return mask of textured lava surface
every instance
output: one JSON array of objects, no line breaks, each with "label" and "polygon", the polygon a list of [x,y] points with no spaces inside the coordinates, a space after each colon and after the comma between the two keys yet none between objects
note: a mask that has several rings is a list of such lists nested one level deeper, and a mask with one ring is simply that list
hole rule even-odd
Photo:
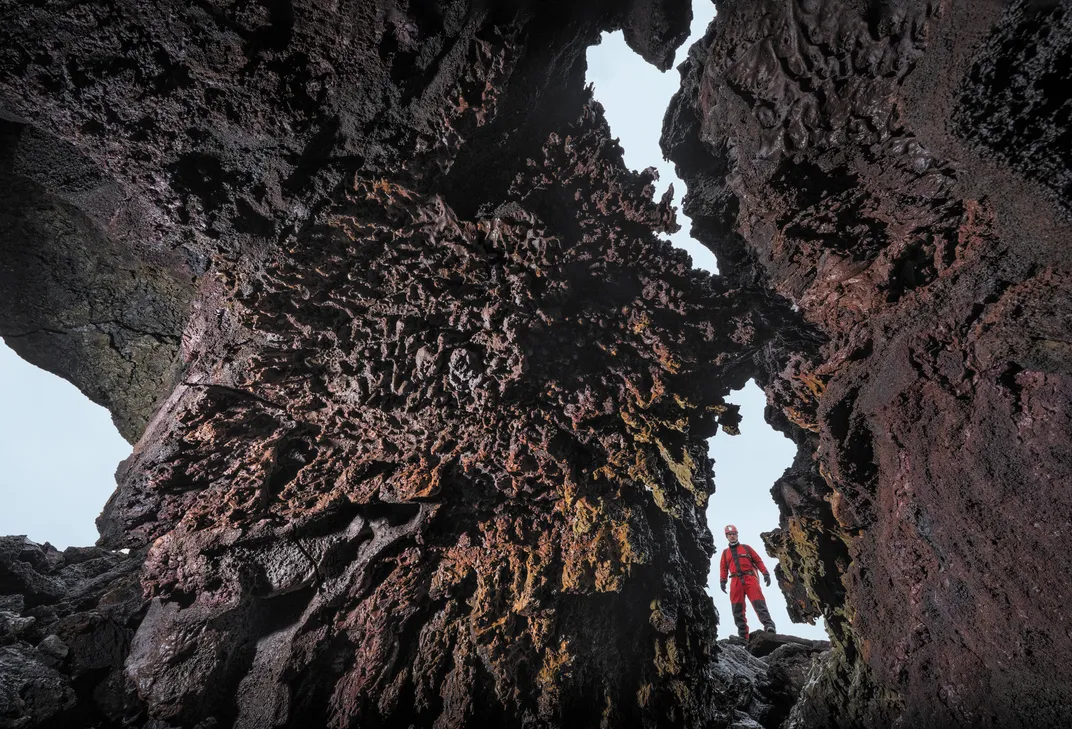
[{"label": "textured lava surface", "polygon": [[[335,0],[209,0],[205,2],[105,0],[82,3],[0,1],[0,193],[4,229],[0,333],[21,356],[74,382],[93,399],[110,408],[123,435],[134,442],[176,382],[178,344],[191,306],[191,290],[218,254],[278,244],[328,206],[358,169],[400,171],[419,146],[467,143],[450,179],[440,173],[436,188],[467,214],[499,201],[515,167],[540,148],[548,135],[580,113],[584,49],[605,29],[624,28],[632,46],[648,60],[665,68],[688,33],[692,10],[682,0],[564,3],[515,3]],[[502,101],[481,100],[498,79]],[[423,159],[443,174],[443,156],[432,154]],[[24,296],[26,290],[48,289],[47,297]],[[501,50],[508,41],[519,51],[508,57]],[[506,27],[513,14],[531,19]]]},{"label": "textured lava surface", "polygon": [[736,710],[733,727],[741,728],[759,726],[765,729],[777,729],[782,726],[814,672],[820,670],[825,656],[832,646],[826,641],[815,641],[761,631],[752,633],[746,642],[735,636],[719,642],[720,652],[714,675],[715,685],[730,698]]},{"label": "textured lava surface", "polygon": [[155,236],[147,225],[149,208],[141,195],[130,194],[71,146],[28,124],[6,120],[0,110],[0,307],[0,334],[14,351],[33,363],[70,380],[92,400],[111,409],[116,426],[127,441],[136,441],[166,390],[179,376],[178,348],[192,291],[192,278],[166,249],[147,250],[141,243]]},{"label": "textured lava surface", "polygon": [[[692,16],[686,3],[285,3],[5,3],[0,56],[10,199],[19,200],[8,245],[28,263],[4,270],[24,290],[49,275],[42,299],[30,304],[5,283],[3,304],[23,353],[72,378],[87,358],[120,381],[106,342],[68,342],[73,327],[137,329],[160,346],[124,361],[147,362],[117,385],[90,371],[99,395],[139,439],[99,523],[104,548],[132,550],[142,589],[120,656],[70,690],[64,662],[51,665],[44,709],[15,707],[12,725],[102,721],[149,726],[719,726],[734,718],[712,681],[717,617],[704,588],[713,546],[703,515],[713,485],[705,439],[739,420],[722,396],[743,382],[766,326],[731,286],[696,270],[658,234],[677,229],[670,197],[653,200],[653,173],[631,173],[583,81],[585,49],[605,30],[621,26],[638,53],[665,68]],[[77,319],[68,309],[114,303],[123,315]],[[39,664],[26,659],[13,668],[13,680],[38,686]],[[47,240],[47,257],[34,257],[31,243]]]},{"label": "textured lava surface", "polygon": [[[262,256],[220,265],[206,294],[229,304],[204,308],[187,330],[185,379],[150,426],[100,522],[105,545],[148,550],[143,581],[152,602],[127,666],[155,715],[187,721],[237,711],[238,727],[313,721],[331,726],[384,721],[446,726],[533,721],[691,724],[710,719],[711,699],[701,677],[713,653],[715,615],[703,589],[712,547],[702,516],[711,486],[705,443],[721,415],[735,419],[716,389],[752,342],[753,328],[727,292],[646,231],[669,224],[668,211],[645,198],[645,181],[625,172],[596,107],[590,105],[511,185],[514,202],[478,222],[462,220],[443,200],[388,179],[360,177],[323,223]],[[582,190],[590,205],[575,207],[573,244],[526,211],[526,205],[551,209]],[[572,170],[548,188],[551,170]]]},{"label": "textured lava surface", "polygon": [[769,419],[799,443],[798,459],[772,491],[782,511],[781,529],[766,536],[767,546],[782,559],[778,577],[799,620],[825,615],[836,646],[794,710],[789,726],[1058,726],[1072,718],[1072,665],[1052,658],[1072,651],[1067,615],[1070,525],[1072,505],[1065,485],[1072,472],[1068,435],[1072,381],[1069,256],[1068,72],[1071,37],[1067,6],[1057,3],[854,2],[815,0],[808,2],[720,2],[718,17],[683,69],[683,87],[668,113],[663,142],[690,187],[684,208],[696,221],[695,233],[719,254],[724,273],[740,285],[766,291],[766,306],[800,315],[757,359],[770,400]]}]

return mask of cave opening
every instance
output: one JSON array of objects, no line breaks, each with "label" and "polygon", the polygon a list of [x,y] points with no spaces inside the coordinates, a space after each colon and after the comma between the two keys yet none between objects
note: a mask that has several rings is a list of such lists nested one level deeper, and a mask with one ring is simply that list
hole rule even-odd
[{"label": "cave opening", "polygon": [[[719,637],[736,635],[728,596],[719,591],[718,556],[726,545],[721,528],[730,522],[739,527],[742,541],[759,550],[772,573],[777,560],[765,554],[760,534],[778,527],[779,511],[769,493],[770,487],[792,463],[797,449],[790,439],[770,426],[764,418],[766,395],[753,379],[741,389],[733,391],[727,400],[741,406],[742,422],[739,436],[718,435],[708,440],[709,454],[715,461],[716,491],[707,506],[707,519],[717,544],[707,588],[719,612]],[[594,87],[594,96],[602,105],[613,135],[619,139],[627,165],[637,171],[654,166],[658,171],[656,199],[673,185],[681,230],[669,237],[671,242],[691,255],[695,267],[719,275],[717,256],[689,234],[690,220],[681,210],[681,201],[687,190],[670,162],[665,160],[659,145],[665,112],[681,84],[677,70],[661,72],[628,47],[622,30],[603,35],[600,44],[588,49],[586,81]],[[774,584],[765,590],[769,609],[780,631],[820,640],[828,638],[822,618],[816,625],[790,623],[784,594]],[[675,65],[681,62],[684,54],[702,37],[717,12],[713,4],[704,0],[693,2],[693,19],[689,37],[678,50]],[[749,622],[753,628],[758,624],[751,612]]]},{"label": "cave opening", "polygon": [[48,542],[59,549],[94,544],[99,537],[93,521],[115,489],[114,473],[118,464],[131,453],[131,447],[119,434],[107,410],[91,401],[69,382],[35,366],[22,358],[0,340],[0,460],[4,465],[0,481],[0,534],[21,534],[38,543]]}]

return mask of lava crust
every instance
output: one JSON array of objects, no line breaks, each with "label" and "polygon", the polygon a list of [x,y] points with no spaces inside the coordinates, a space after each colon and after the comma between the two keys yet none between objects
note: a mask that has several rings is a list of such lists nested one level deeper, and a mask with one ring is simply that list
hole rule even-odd
[{"label": "lava crust", "polygon": [[667,115],[663,143],[690,188],[684,207],[697,223],[692,232],[719,254],[725,276],[765,293],[765,306],[800,316],[756,362],[771,403],[770,420],[799,443],[797,462],[772,490],[782,512],[781,527],[765,540],[781,562],[777,575],[798,619],[826,618],[836,647],[795,708],[788,726],[1032,727],[1072,722],[1072,665],[1052,658],[1072,652],[1067,624],[1068,581],[1054,577],[1072,570],[1068,536],[1072,505],[1065,485],[1072,473],[1068,436],[1072,390],[1067,146],[1056,142],[1069,134],[1068,89],[1055,86],[1071,66],[1067,7],[1056,3],[816,2],[719,2],[719,16],[682,68],[683,87]]},{"label": "lava crust", "polygon": [[[82,252],[58,236],[48,242],[69,257],[123,256],[172,326],[160,338],[172,347],[153,356],[170,375],[133,374],[155,408],[107,386],[99,395],[140,438],[99,521],[102,547],[132,550],[143,595],[127,625],[136,630],[76,692],[57,689],[56,700],[0,706],[12,725],[275,726],[705,726],[729,723],[734,712],[708,678],[717,656],[717,616],[704,589],[713,546],[703,513],[713,487],[706,441],[721,425],[733,433],[739,416],[722,396],[742,384],[766,330],[745,296],[700,271],[657,234],[677,229],[670,197],[653,200],[653,172],[631,173],[584,81],[584,52],[604,30],[622,27],[638,52],[665,68],[692,17],[683,2],[553,4],[516,8],[484,3],[175,3],[151,9],[132,2],[4,4],[3,106],[19,140],[32,133],[43,150],[70,149],[69,165],[94,171],[91,189],[118,188],[145,216],[97,215],[48,175],[50,154],[24,155],[9,177],[38,185],[18,194],[46,196],[101,243]],[[16,321],[40,319],[77,293],[94,303],[113,290],[108,266],[63,269],[36,310],[3,292]],[[17,671],[31,684],[37,671],[70,669],[63,661],[39,668],[31,642]],[[72,378],[61,358],[30,341],[22,352]],[[15,227],[11,247],[21,252],[42,225]]]}]

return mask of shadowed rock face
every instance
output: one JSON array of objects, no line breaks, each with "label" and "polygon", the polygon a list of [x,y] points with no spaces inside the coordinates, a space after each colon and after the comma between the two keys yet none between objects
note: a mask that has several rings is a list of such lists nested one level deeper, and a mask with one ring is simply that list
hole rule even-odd
[{"label": "shadowed rock face", "polygon": [[139,580],[140,559],[97,547],[69,548],[63,552],[33,543],[23,537],[0,537],[0,727],[110,726],[109,721],[130,715],[139,703],[132,685],[124,676],[123,663],[144,609]]},{"label": "shadowed rock face", "polygon": [[[645,198],[644,182],[625,172],[596,107],[590,106],[511,184],[510,204],[474,222],[462,219],[441,199],[385,177],[360,177],[323,222],[278,249],[219,268],[220,278],[204,294],[229,302],[188,327],[184,383],[173,393],[120,475],[120,487],[100,521],[104,545],[149,549],[142,580],[152,604],[126,664],[153,714],[186,723],[207,715],[235,718],[237,725],[348,724],[356,720],[463,726],[526,721],[687,725],[712,719],[711,688],[698,681],[713,654],[715,615],[703,588],[713,545],[701,518],[711,483],[703,438],[716,430],[724,380],[753,340],[747,312],[734,310],[730,294],[645,231],[669,225],[668,211]],[[554,210],[581,189],[591,205],[573,207],[572,230],[557,234],[528,209]]]},{"label": "shadowed rock face", "polygon": [[[501,160],[523,165],[553,131],[576,117],[583,102],[582,53],[602,29],[626,27],[632,45],[652,62],[665,68],[688,31],[692,11],[681,1],[551,3],[535,18],[536,3],[401,2],[346,0],[139,3],[132,0],[100,0],[79,4],[2,0],[0,36],[0,193],[5,213],[0,332],[22,356],[72,381],[94,400],[110,408],[123,435],[133,443],[175,383],[177,348],[189,310],[191,282],[211,268],[215,257],[278,244],[321,213],[358,169],[400,172],[422,144],[440,148],[421,159],[436,170],[436,188],[469,216],[481,205],[498,203],[515,170]],[[494,7],[501,20],[519,12],[532,20],[506,28],[488,20]],[[519,51],[508,58],[501,50],[507,40]],[[447,154],[465,138],[466,155]],[[497,26],[514,35],[497,39]],[[44,288],[49,295],[24,295]]]},{"label": "shadowed rock face", "polygon": [[777,729],[782,726],[811,676],[830,649],[830,643],[759,631],[751,634],[747,642],[735,636],[719,642],[720,651],[713,678],[716,685],[731,701],[736,710],[732,726],[741,728],[761,726],[765,729]]},{"label": "shadowed rock face", "polygon": [[830,2],[727,2],[683,69],[683,89],[670,108],[663,142],[690,187],[684,209],[695,218],[694,232],[718,253],[728,278],[775,294],[765,305],[798,309],[803,325],[786,329],[759,361],[772,407],[768,418],[800,444],[798,460],[772,490],[782,512],[782,528],[766,537],[768,548],[782,560],[778,576],[798,619],[826,615],[837,647],[794,711],[790,726],[1030,726],[1067,724],[1072,714],[1072,666],[1051,660],[1072,650],[1066,617],[1070,518],[1069,399],[1072,395],[1068,191],[1068,91],[1057,87],[1071,66],[1068,7],[1057,3]]},{"label": "shadowed rock face", "polygon": [[179,343],[192,291],[192,277],[167,250],[147,250],[143,243],[151,238],[149,207],[141,195],[130,194],[75,148],[30,125],[0,119],[0,334],[11,348],[28,360],[73,382],[92,400],[111,409],[116,426],[124,437],[134,443],[177,375]]}]

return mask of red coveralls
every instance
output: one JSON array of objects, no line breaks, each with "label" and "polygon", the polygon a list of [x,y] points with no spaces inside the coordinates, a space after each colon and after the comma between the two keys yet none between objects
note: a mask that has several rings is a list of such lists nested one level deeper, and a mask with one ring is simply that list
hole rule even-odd
[{"label": "red coveralls", "polygon": [[[748,638],[748,629],[746,615],[745,596],[749,599],[765,629],[774,631],[774,624],[767,608],[757,575],[757,570],[765,575],[768,571],[759,555],[750,546],[739,543],[726,548],[722,553],[720,563],[720,581],[725,582],[729,574],[732,578],[729,594],[735,623],[742,638]],[[738,559],[734,560],[734,551]]]}]

